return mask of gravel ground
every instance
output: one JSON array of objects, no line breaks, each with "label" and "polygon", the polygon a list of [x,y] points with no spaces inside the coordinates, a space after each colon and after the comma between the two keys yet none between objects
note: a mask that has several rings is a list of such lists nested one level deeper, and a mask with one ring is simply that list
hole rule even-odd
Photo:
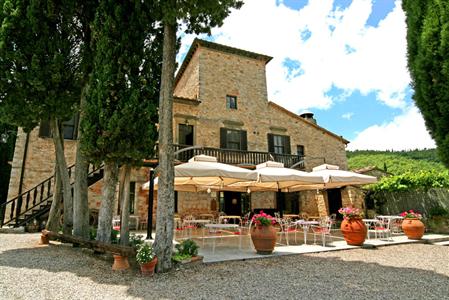
[{"label": "gravel ground", "polygon": [[117,273],[111,271],[111,262],[94,256],[85,250],[71,248],[67,245],[36,246],[40,236],[36,234],[0,234],[0,299],[186,299],[254,299],[258,298],[299,299],[303,298],[320,299],[449,299],[449,247],[419,244],[412,244],[384,247],[375,250],[361,249],[303,255],[288,256],[265,259],[202,265],[149,278],[140,276],[136,270]]}]

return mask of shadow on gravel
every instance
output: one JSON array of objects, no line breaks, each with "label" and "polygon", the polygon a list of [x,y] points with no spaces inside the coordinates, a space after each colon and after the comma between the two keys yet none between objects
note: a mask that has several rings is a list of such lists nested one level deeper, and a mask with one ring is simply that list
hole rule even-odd
[{"label": "shadow on gravel", "polygon": [[[336,257],[323,258],[300,255],[213,264],[198,266],[188,269],[157,275],[151,278],[141,276],[136,268],[130,271],[117,273],[111,271],[112,261],[106,261],[78,248],[73,248],[68,245],[51,245],[46,247],[25,248],[3,251],[0,255],[0,265],[14,268],[39,269],[54,273],[67,272],[83,277],[89,277],[92,281],[102,284],[118,285],[127,287],[127,294],[122,296],[149,299],[159,298],[170,299],[188,298],[201,299],[248,298],[273,297],[285,299],[297,299],[307,297],[337,299],[358,299],[362,298],[377,299],[447,299],[449,292],[449,278],[434,272],[411,268],[396,268],[358,261],[343,261]],[[42,281],[51,282],[51,274],[42,273]],[[99,289],[95,293],[102,293]]]}]

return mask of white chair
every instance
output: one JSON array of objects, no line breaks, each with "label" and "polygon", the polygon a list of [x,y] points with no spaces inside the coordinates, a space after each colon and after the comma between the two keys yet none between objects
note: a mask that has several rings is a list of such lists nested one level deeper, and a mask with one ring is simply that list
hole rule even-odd
[{"label": "white chair", "polygon": [[188,215],[183,218],[183,225],[184,233],[188,235],[189,239],[191,237],[192,233],[192,229],[196,228],[195,224],[188,221],[195,220],[195,217],[192,215]]},{"label": "white chair", "polygon": [[112,226],[114,230],[120,230],[120,215],[116,215],[118,216],[114,216],[112,220]]},{"label": "white chair", "polygon": [[331,227],[335,229],[337,228],[336,225],[336,213],[334,213],[330,215],[330,219],[332,223],[332,226]]},{"label": "white chair", "polygon": [[294,232],[295,236],[295,244],[297,240],[296,236],[297,230],[297,226],[296,224],[291,222],[287,219],[285,219],[277,218],[276,221],[279,225],[280,229],[280,236],[279,243],[283,242],[282,241],[282,236],[284,236],[285,240],[287,245],[289,245],[289,234],[293,232]]},{"label": "white chair", "polygon": [[379,220],[375,225],[374,223],[374,228],[368,230],[368,236],[372,231],[374,234],[376,240],[379,236],[379,239],[382,239],[391,240],[391,226],[392,220],[388,218],[384,219],[379,219]]},{"label": "white chair", "polygon": [[320,220],[320,225],[312,225],[311,227],[314,237],[314,244],[316,244],[316,239],[317,235],[321,235],[321,239],[322,241],[323,247],[325,247],[326,237],[328,235],[331,240],[331,233],[332,221],[328,216]]}]

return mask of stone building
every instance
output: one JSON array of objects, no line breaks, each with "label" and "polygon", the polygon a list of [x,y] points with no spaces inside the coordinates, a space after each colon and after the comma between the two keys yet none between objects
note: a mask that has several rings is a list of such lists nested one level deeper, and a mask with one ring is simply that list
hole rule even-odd
[{"label": "stone building", "polygon": [[[194,153],[215,154],[222,162],[251,167],[270,158],[282,162],[288,167],[295,164],[300,168],[308,171],[319,164],[326,163],[337,165],[342,169],[347,169],[347,162],[345,150],[348,141],[320,126],[310,113],[298,115],[268,100],[265,65],[270,61],[271,57],[202,40],[195,39],[176,76],[174,94],[174,141],[177,149],[196,145],[198,149],[186,151],[179,154],[178,159],[185,160]],[[44,125],[28,134],[19,131],[13,163],[8,200],[38,184],[53,174],[54,168],[54,152],[52,142]],[[277,210],[280,201],[275,192],[256,192],[251,194],[230,192],[197,193],[177,192],[176,209],[179,214],[223,211],[228,214],[243,214],[247,211],[261,208]],[[282,195],[285,211],[293,213],[304,211],[312,215],[327,215],[335,212],[342,205],[361,205],[361,200],[354,196],[350,189],[344,188],[325,191],[304,191]],[[131,181],[132,212],[142,220],[146,219],[148,200],[148,191],[142,190],[142,186],[148,179],[148,168],[133,170]],[[77,125],[75,119],[68,122],[65,130],[66,144],[66,154],[69,166],[74,163],[74,156]],[[92,210],[99,209],[101,197],[101,180],[89,187],[89,201]]]}]

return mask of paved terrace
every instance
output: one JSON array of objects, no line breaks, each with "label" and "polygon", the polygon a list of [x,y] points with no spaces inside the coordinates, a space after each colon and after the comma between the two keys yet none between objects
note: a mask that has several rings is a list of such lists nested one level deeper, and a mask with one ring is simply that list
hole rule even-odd
[{"label": "paved terrace", "polygon": [[[296,241],[294,233],[289,233],[289,245],[286,244],[285,235],[278,233],[277,243],[273,254],[269,255],[263,255],[257,254],[253,247],[251,239],[247,232],[243,231],[241,236],[230,232],[223,232],[219,235],[206,235],[203,239],[202,235],[203,233],[200,229],[190,233],[191,237],[200,245],[199,255],[203,256],[203,262],[210,263],[255,259],[289,255],[300,254],[328,252],[361,248],[370,249],[387,246],[404,244],[423,243],[445,245],[449,243],[449,235],[433,234],[425,234],[421,240],[409,240],[404,234],[394,235],[389,239],[366,239],[363,246],[349,246],[344,240],[339,229],[333,229],[331,238],[326,237],[325,247],[322,246],[321,235],[317,236],[316,243],[314,243],[313,233],[308,232],[306,240],[307,244],[304,243],[304,236],[302,231],[296,232]],[[188,238],[187,232],[177,231],[175,235],[176,242],[182,241],[183,239]],[[144,235],[142,231],[138,233]]]}]

